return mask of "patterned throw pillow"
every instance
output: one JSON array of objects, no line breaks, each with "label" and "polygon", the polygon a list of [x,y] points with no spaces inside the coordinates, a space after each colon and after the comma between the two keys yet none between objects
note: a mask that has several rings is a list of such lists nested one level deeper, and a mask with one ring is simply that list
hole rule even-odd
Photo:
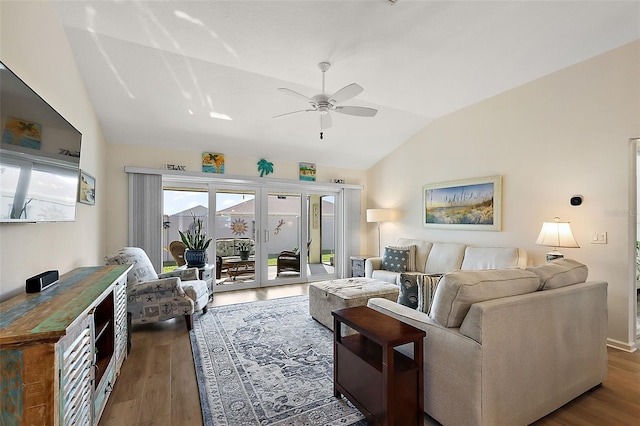
[{"label": "patterned throw pillow", "polygon": [[416,245],[412,245],[408,246],[387,246],[388,248],[400,250],[409,250],[409,256],[407,266],[407,271],[416,271]]},{"label": "patterned throw pillow", "polygon": [[415,274],[401,273],[399,279],[399,295],[397,301],[397,303],[413,309],[417,309],[419,305],[419,286],[418,282],[420,275]]},{"label": "patterned throw pillow", "polygon": [[427,275],[426,273],[419,276],[418,285],[418,305],[416,309],[427,314],[429,314],[437,287],[442,275],[436,274]]},{"label": "patterned throw pillow", "polygon": [[406,272],[409,260],[410,251],[409,249],[403,250],[389,247],[385,247],[384,253],[382,261],[382,269],[384,270],[396,272]]}]

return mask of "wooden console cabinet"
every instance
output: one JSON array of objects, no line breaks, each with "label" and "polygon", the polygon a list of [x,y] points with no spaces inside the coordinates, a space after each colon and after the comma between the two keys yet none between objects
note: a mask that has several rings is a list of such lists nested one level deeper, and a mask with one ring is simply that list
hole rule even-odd
[{"label": "wooden console cabinet", "polygon": [[127,337],[126,276],[130,265],[78,268],[62,276],[57,284],[39,293],[19,295],[0,304],[0,388],[2,392],[2,409],[0,424],[66,425],[71,424],[93,425],[97,424],[127,353]]}]

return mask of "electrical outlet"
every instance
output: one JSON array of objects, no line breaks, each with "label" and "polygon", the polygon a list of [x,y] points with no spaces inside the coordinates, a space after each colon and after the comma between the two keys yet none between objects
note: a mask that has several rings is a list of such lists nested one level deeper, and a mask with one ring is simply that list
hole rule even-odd
[{"label": "electrical outlet", "polygon": [[591,236],[591,244],[607,244],[607,232],[593,232]]}]

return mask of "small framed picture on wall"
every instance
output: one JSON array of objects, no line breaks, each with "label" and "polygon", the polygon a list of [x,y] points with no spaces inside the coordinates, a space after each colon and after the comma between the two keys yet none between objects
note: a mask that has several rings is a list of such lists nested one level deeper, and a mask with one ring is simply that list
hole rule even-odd
[{"label": "small framed picture on wall", "polygon": [[299,165],[299,180],[308,181],[316,181],[316,166],[314,163],[310,163],[300,162]]},{"label": "small framed picture on wall", "polygon": [[91,205],[95,205],[95,186],[96,182],[95,178],[84,171],[81,170],[78,191],[78,202],[85,204]]}]

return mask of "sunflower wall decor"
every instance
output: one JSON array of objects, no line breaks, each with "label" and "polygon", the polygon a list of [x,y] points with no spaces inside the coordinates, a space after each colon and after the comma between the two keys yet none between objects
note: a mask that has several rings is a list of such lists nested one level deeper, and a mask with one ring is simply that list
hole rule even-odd
[{"label": "sunflower wall decor", "polygon": [[231,229],[234,235],[244,235],[248,230],[248,226],[247,222],[243,219],[237,218],[238,219],[234,219],[231,225]]}]

